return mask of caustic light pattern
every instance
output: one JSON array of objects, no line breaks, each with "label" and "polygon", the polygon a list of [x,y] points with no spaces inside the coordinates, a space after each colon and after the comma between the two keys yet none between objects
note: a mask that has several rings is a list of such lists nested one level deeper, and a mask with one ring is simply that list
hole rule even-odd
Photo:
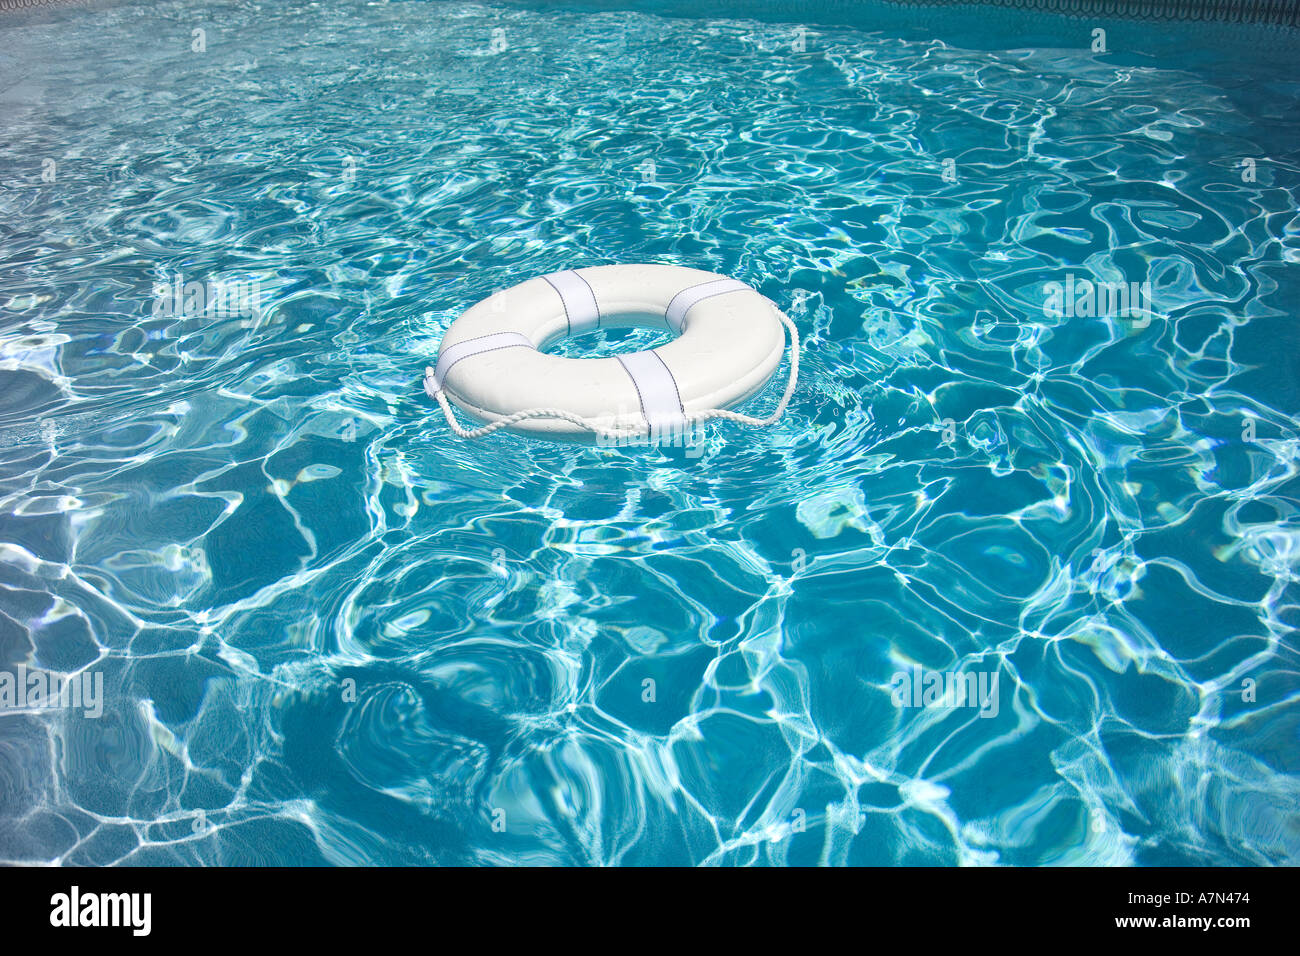
[{"label": "caustic light pattern", "polygon": [[[49,690],[39,701],[12,686],[0,717],[0,859],[10,862],[232,864],[1251,864],[1300,862],[1297,720],[1297,284],[1300,127],[1294,62],[1263,45],[1197,54],[1145,23],[1097,52],[1086,24],[1029,50],[1015,37],[940,38],[893,30],[448,3],[117,4],[0,23],[0,666]],[[536,274],[616,262],[678,263],[741,278],[792,315],[804,340],[799,390],[775,429],[711,426],[699,448],[575,448],[495,435],[476,443],[453,438],[419,384],[442,332],[467,305]],[[653,340],[639,331],[603,343],[623,350]]]}]

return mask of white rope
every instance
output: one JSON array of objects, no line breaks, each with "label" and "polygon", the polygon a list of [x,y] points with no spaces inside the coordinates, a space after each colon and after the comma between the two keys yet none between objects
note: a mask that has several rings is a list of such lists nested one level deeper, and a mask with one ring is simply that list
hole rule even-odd
[{"label": "white rope", "polygon": [[[459,438],[470,439],[479,438],[526,420],[541,418],[557,419],[567,421],[593,433],[598,437],[617,441],[640,435],[643,430],[637,429],[623,432],[609,431],[586,419],[563,410],[551,408],[530,408],[499,419],[479,428],[465,429],[457,421],[443,390],[435,385],[432,391],[443,411],[450,428]],[[715,409],[685,414],[689,427],[715,418],[760,427],[771,426],[780,420],[796,388],[799,368],[800,341],[796,325],[782,312],[773,305],[773,310],[789,334],[791,343],[790,374],[783,394],[775,410],[763,419],[724,409]],[[428,380],[434,377],[434,369],[428,366],[425,371],[426,389],[428,391]]]}]

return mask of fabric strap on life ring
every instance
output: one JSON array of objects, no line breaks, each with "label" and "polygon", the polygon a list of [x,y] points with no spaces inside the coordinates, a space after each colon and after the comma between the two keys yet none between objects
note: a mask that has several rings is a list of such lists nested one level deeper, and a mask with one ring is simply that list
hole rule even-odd
[{"label": "fabric strap on life ring", "polygon": [[594,292],[585,279],[576,270],[567,270],[542,277],[552,286],[561,299],[568,323],[569,334],[575,334],[599,328],[600,313]]},{"label": "fabric strap on life ring", "polygon": [[697,304],[707,298],[735,291],[749,290],[749,286],[739,280],[731,279],[720,279],[689,287],[678,293],[671,301],[667,309],[665,318],[670,328],[677,334],[681,334],[684,328],[687,313]]},{"label": "fabric strap on life ring", "polygon": [[637,391],[643,416],[653,435],[685,428],[687,423],[676,380],[662,359],[653,351],[648,351],[615,356],[631,379]]},{"label": "fabric strap on life ring", "polygon": [[500,332],[469,339],[453,345],[442,351],[438,358],[433,377],[437,389],[441,391],[445,377],[455,364],[465,358],[497,349],[521,346],[534,348],[533,343],[524,335],[514,332]]}]

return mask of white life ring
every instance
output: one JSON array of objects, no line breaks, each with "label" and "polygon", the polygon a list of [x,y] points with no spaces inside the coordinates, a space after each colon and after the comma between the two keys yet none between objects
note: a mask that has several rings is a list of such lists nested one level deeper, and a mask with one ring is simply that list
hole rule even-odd
[{"label": "white life ring", "polygon": [[[796,384],[799,340],[793,324],[772,303],[743,282],[704,271],[677,266],[644,264],[602,266],[569,270],[531,279],[477,303],[455,320],[441,339],[436,365],[425,370],[424,390],[441,404],[454,431],[467,438],[503,428],[554,439],[649,438],[678,433],[702,421],[717,417],[766,426],[779,419]],[[563,337],[599,328],[649,327],[677,332],[675,340],[650,350],[604,358],[575,359],[544,353],[546,346]],[[784,350],[783,326],[791,332],[791,380],[776,412],[764,420],[725,410],[762,390],[777,369]],[[487,426],[476,429],[459,428],[446,399]]]}]

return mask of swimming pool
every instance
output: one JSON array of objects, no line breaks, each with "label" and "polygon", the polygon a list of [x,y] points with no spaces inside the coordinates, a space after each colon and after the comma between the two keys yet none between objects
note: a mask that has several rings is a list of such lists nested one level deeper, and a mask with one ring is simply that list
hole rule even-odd
[{"label": "swimming pool", "polygon": [[[1299,862],[1297,411],[1300,107],[1294,32],[1274,27],[1073,19],[1023,11],[833,3],[794,20],[777,4],[726,3],[694,19],[670,4],[114,3],[0,15],[0,652],[6,672],[50,674],[84,693],[76,706],[13,698],[0,718],[0,859],[12,862],[286,864],[1249,864]],[[490,292],[557,269],[622,262],[678,263],[743,279],[789,312],[803,336],[799,387],[782,424],[765,431],[718,423],[697,448],[580,448],[497,434],[473,443],[452,437],[419,380],[449,322]],[[623,351],[651,340],[636,331],[603,342]],[[762,413],[776,403],[778,382],[746,407]]]}]

